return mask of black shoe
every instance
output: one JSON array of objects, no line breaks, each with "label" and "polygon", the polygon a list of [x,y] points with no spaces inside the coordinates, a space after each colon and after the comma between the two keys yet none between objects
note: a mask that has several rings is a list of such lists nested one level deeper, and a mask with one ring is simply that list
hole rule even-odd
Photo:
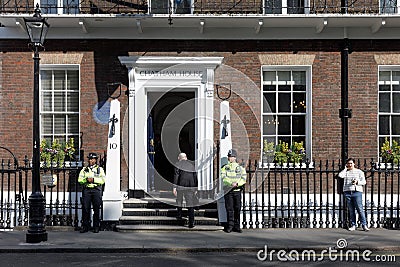
[{"label": "black shoe", "polygon": [[242,233],[242,230],[239,228],[233,228],[232,230],[233,232]]},{"label": "black shoe", "polygon": [[190,224],[189,223],[188,228],[194,228],[196,226],[194,224]]},{"label": "black shoe", "polygon": [[176,219],[179,220],[183,220],[182,216],[176,216]]},{"label": "black shoe", "polygon": [[82,229],[81,227],[80,233],[84,233],[88,232],[88,228],[84,227]]},{"label": "black shoe", "polygon": [[93,229],[93,233],[99,233],[99,229],[100,228],[96,227]]},{"label": "black shoe", "polygon": [[229,233],[231,233],[233,229],[230,227],[226,228],[224,228],[224,232]]}]

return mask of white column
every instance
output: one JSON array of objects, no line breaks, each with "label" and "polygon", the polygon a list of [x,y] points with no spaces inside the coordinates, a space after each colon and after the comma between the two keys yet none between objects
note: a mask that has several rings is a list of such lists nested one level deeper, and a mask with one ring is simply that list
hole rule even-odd
[{"label": "white column", "polygon": [[[228,101],[222,101],[220,105],[220,122],[219,120],[220,126],[219,136],[220,144],[220,167],[225,166],[228,162],[227,154],[230,149],[232,149],[231,126],[230,119],[230,109]],[[219,174],[218,176],[218,185],[217,202],[219,222],[227,222],[226,212],[225,205],[224,197],[223,182]]]},{"label": "white column", "polygon": [[135,82],[135,68],[128,68],[129,72],[128,71],[129,85],[129,90],[128,123],[129,121],[128,130],[128,138],[126,138],[128,143],[128,153],[126,153],[128,158],[127,160],[128,164],[129,185],[129,189],[135,189],[135,170],[134,166],[135,160],[135,140],[134,136],[135,132],[135,100],[136,96],[135,91],[136,93]]},{"label": "white column", "polygon": [[213,121],[214,107],[213,93],[214,89],[214,71],[215,67],[212,68],[204,68],[203,79],[203,83],[200,88],[198,95],[198,109],[197,113],[198,117],[198,149],[197,156],[198,178],[199,183],[197,188],[200,190],[213,190],[213,165],[214,131],[213,127],[214,123]]},{"label": "white column", "polygon": [[113,220],[111,221],[119,220],[122,214],[122,198],[120,188],[121,171],[120,170],[120,155],[121,151],[120,142],[120,126],[121,122],[120,117],[120,103],[118,99],[111,100],[109,123],[108,140],[106,171],[106,178],[105,189],[103,193],[103,220]]}]

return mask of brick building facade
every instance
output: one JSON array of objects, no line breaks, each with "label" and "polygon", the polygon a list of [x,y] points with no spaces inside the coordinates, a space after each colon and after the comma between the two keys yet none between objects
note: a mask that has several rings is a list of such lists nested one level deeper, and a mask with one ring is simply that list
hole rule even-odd
[{"label": "brick building facade", "polygon": [[[312,150],[311,159],[316,160],[325,159],[336,160],[340,159],[341,143],[341,123],[338,112],[340,108],[340,92],[341,70],[340,51],[342,42],[337,40],[297,41],[187,41],[158,40],[157,42],[145,40],[89,40],[84,42],[77,40],[49,40],[46,44],[46,51],[41,53],[41,64],[78,64],[80,69],[80,118],[81,148],[86,154],[90,151],[101,153],[106,150],[108,125],[98,124],[93,117],[93,109],[98,102],[108,100],[107,83],[114,82],[122,82],[124,91],[129,87],[127,70],[118,60],[119,56],[132,55],[188,57],[199,56],[223,57],[223,64],[240,71],[257,85],[260,91],[260,75],[262,66],[310,65],[312,70]],[[358,158],[378,158],[379,151],[377,126],[378,100],[378,65],[400,65],[399,42],[380,40],[371,42],[354,40],[352,42],[353,51],[349,56],[349,107],[354,111],[349,126],[349,154]],[[31,141],[32,67],[31,53],[25,41],[3,40],[1,59],[1,128],[2,144],[13,150],[19,159],[31,154],[29,145]],[[229,100],[233,109],[244,123],[247,132],[233,130],[232,136],[234,145],[239,140],[248,137],[250,148],[250,159],[259,158],[261,146],[261,132],[256,122],[262,114],[253,114],[248,105],[235,92]],[[254,96],[252,109],[259,113],[261,109],[260,95]],[[128,105],[127,96],[123,95],[120,98],[122,105],[122,117],[126,115],[125,111]],[[127,176],[126,164],[122,164],[124,172],[123,178]],[[219,98],[214,93],[214,99],[218,104]],[[219,124],[215,121],[215,130]],[[218,114],[216,103],[215,109]]]},{"label": "brick building facade", "polygon": [[[348,105],[352,112],[348,129],[348,155],[361,159],[379,159],[380,148],[385,138],[391,141],[400,139],[397,91],[400,42],[396,38],[395,33],[399,26],[396,19],[397,11],[390,11],[387,6],[381,7],[377,1],[349,6],[333,0],[328,12],[318,3],[289,4],[285,6],[267,1],[231,3],[223,2],[215,5],[210,1],[192,3],[188,1],[165,3],[150,1],[144,4],[135,1],[116,10],[105,1],[97,1],[96,8],[85,1],[78,6],[72,5],[62,10],[41,2],[42,12],[51,25],[44,51],[40,52],[41,80],[41,137],[49,140],[74,138],[79,160],[84,161],[87,154],[92,151],[102,154],[107,151],[108,118],[104,118],[111,96],[118,95],[119,88],[109,86],[120,82],[123,93],[121,97],[121,191],[131,188],[135,171],[145,167],[146,161],[128,161],[138,157],[148,158],[142,148],[147,142],[142,127],[132,127],[133,120],[144,120],[135,111],[142,102],[154,101],[150,105],[156,106],[159,86],[164,86],[165,96],[156,110],[148,110],[157,122],[152,123],[157,135],[169,106],[178,107],[180,102],[195,100],[192,108],[195,115],[194,121],[200,120],[203,114],[212,114],[212,128],[207,121],[187,123],[182,143],[187,144],[194,160],[201,158],[199,146],[215,147],[219,139],[219,94],[227,94],[227,88],[231,88],[232,141],[245,161],[262,159],[263,142],[303,142],[309,160],[340,160],[342,151],[342,122],[338,114],[341,108],[343,81],[348,84]],[[16,11],[8,5],[2,5],[0,71],[1,144],[13,151],[18,158],[31,155],[32,128],[32,53],[27,43],[22,17],[30,15],[30,9]],[[182,76],[175,79],[160,74],[147,76],[152,89],[145,92],[143,99],[131,101],[138,91],[137,84],[146,85],[146,76],[141,73],[170,67],[174,61],[186,63],[199,60],[199,65],[189,66],[190,86],[176,82],[188,78]],[[201,109],[201,102],[197,102],[202,89],[206,90],[205,98],[213,101],[211,113],[209,107]],[[344,46],[348,40],[350,51],[345,67],[342,61]],[[215,60],[211,68],[207,60]],[[195,71],[203,71],[199,79]],[[377,15],[372,18],[368,15],[372,12]],[[344,69],[348,74],[348,78],[343,76]],[[131,144],[134,138],[135,153]]]}]

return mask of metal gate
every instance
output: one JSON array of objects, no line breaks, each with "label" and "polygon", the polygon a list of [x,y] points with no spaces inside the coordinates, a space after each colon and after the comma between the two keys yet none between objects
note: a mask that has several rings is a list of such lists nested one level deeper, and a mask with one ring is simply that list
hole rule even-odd
[{"label": "metal gate", "polygon": [[18,161],[12,152],[8,149],[4,147],[0,147],[4,154],[8,154],[8,157],[2,159],[0,169],[0,185],[1,189],[0,202],[0,229],[11,229],[15,226],[20,225],[27,225],[28,219],[26,215],[28,210],[27,203],[23,190],[22,174],[22,170],[19,168]]}]

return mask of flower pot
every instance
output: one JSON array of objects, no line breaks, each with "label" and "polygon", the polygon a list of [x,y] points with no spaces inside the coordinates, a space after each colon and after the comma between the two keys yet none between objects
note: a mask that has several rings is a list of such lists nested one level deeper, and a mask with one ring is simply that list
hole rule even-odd
[{"label": "flower pot", "polygon": [[262,163],[272,163],[274,160],[274,156],[272,155],[263,155],[262,161],[264,162]]},{"label": "flower pot", "polygon": [[377,161],[376,166],[379,169],[393,169],[394,165],[393,163],[384,163],[380,162],[379,164]]}]

